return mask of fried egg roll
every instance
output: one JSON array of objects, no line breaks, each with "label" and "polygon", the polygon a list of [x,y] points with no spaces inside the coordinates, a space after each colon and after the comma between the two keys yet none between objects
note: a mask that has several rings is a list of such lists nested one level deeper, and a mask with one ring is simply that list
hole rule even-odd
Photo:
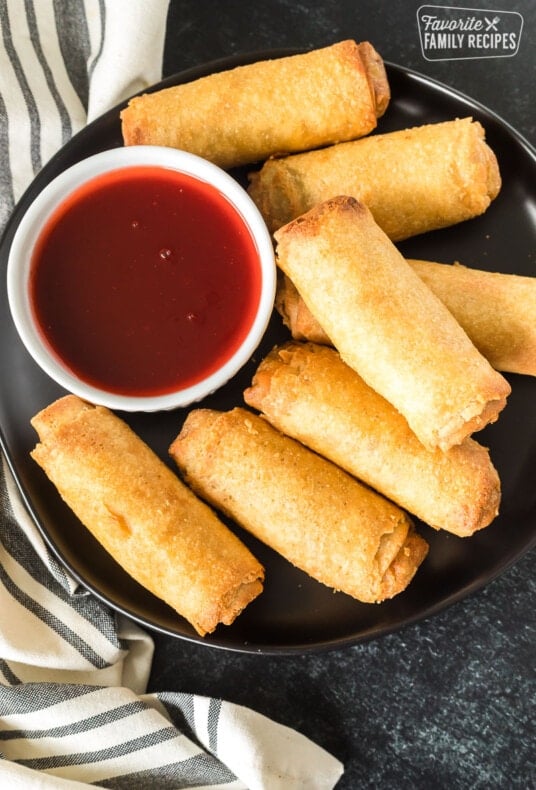
[{"label": "fried egg roll", "polygon": [[284,325],[288,328],[293,339],[299,341],[308,341],[323,345],[333,345],[330,339],[318,321],[309,309],[290,278],[278,269],[277,278],[277,285],[275,299],[275,307],[283,320]]},{"label": "fried egg roll", "polygon": [[392,240],[397,241],[429,231],[449,226],[482,214],[500,191],[501,181],[497,159],[485,140],[484,130],[480,123],[466,118],[434,124],[430,124],[373,136],[332,146],[319,150],[267,161],[258,172],[250,174],[249,192],[272,232],[324,201],[339,195],[353,196],[368,206],[378,224]]},{"label": "fried egg roll", "polygon": [[427,553],[428,545],[416,532],[408,516],[395,505],[363,485],[338,467],[277,430],[259,416],[239,407],[228,412],[200,409],[190,412],[179,435],[170,447],[170,452],[188,482],[197,493],[298,567],[320,582],[364,602],[373,603],[392,597],[406,588]]},{"label": "fried egg roll", "polygon": [[[459,263],[449,264],[420,260],[406,259],[412,268],[455,317],[476,347],[495,369],[499,371],[536,376],[536,278],[485,271],[466,267]],[[289,330],[293,339],[309,341],[325,345],[332,345],[328,336],[307,307],[294,285],[287,276],[279,272],[275,306]]]},{"label": "fried egg roll", "polygon": [[489,525],[498,513],[500,498],[500,481],[487,450],[470,438],[444,452],[438,449],[429,452],[410,429],[405,419],[390,404],[367,385],[360,376],[343,362],[335,349],[310,343],[290,342],[271,352],[259,365],[250,388],[243,393],[246,403],[258,410],[278,429],[335,463],[432,527],[465,537]]},{"label": "fried egg roll", "polygon": [[191,82],[133,98],[121,114],[122,132],[125,145],[151,144],[179,148],[201,156],[224,168],[260,161],[272,155],[300,151],[365,135],[372,131],[389,103],[390,90],[382,59],[370,44],[346,40],[327,47],[297,55],[261,61],[210,75]]},{"label": "fried egg roll", "polygon": [[418,275],[448,308],[469,336],[474,344],[496,370],[527,375],[536,375],[536,278],[532,277],[486,271],[470,268],[457,263],[445,264],[411,259],[410,264]]},{"label": "fried egg roll", "polygon": [[415,434],[428,449],[438,448],[445,450],[497,419],[511,390],[508,383],[478,351],[450,312],[419,277],[376,223],[367,207],[350,197],[339,197],[325,202],[276,232],[278,265],[290,278],[345,362],[404,416]]},{"label": "fried egg roll", "polygon": [[261,592],[264,573],[262,566],[234,534],[222,523],[208,506],[199,500],[130,428],[127,424],[106,408],[90,405],[71,394],[56,401],[35,416],[31,421],[41,440],[30,454],[42,468],[73,512],[125,571],[156,596],[162,599],[190,622],[200,636],[212,632],[219,623],[231,624],[244,607]]}]

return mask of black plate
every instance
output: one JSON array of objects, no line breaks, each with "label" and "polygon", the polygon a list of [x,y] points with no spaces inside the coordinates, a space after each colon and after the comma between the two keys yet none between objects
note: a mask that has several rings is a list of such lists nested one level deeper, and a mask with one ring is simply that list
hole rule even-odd
[{"label": "black plate", "polygon": [[[437,612],[482,587],[518,559],[536,543],[536,488],[532,477],[536,461],[536,379],[511,375],[512,395],[498,422],[482,431],[479,439],[488,446],[502,480],[503,496],[501,514],[492,525],[471,538],[461,539],[417,524],[430,544],[430,552],[407,591],[382,605],[365,605],[316,583],[248,535],[233,527],[267,568],[265,591],[230,627],[220,626],[213,635],[201,640],[184,620],[127,576],[63,504],[54,489],[28,454],[37,439],[29,423],[31,416],[63,393],[33,362],[19,340],[8,312],[5,271],[12,236],[29,203],[54,176],[80,159],[104,149],[121,145],[118,107],[92,123],[69,142],[39,174],[17,206],[0,245],[0,264],[4,272],[0,289],[0,362],[2,374],[0,401],[1,442],[29,510],[50,547],[72,574],[98,597],[146,627],[171,635],[217,647],[246,652],[289,653],[340,647],[384,634]],[[458,260],[475,267],[520,274],[535,275],[536,153],[510,126],[478,103],[430,79],[400,67],[387,64],[393,99],[385,116],[380,121],[378,132],[471,115],[485,126],[488,141],[498,156],[504,183],[502,191],[484,216],[448,229],[417,237],[400,245],[404,255],[448,262]],[[167,463],[167,447],[179,431],[186,411],[123,416]],[[276,315],[256,356],[230,384],[206,401],[206,405],[224,410],[242,402],[242,390],[249,384],[256,365],[273,344],[288,336]],[[288,52],[270,53],[209,64],[166,79],[154,89],[195,79],[213,71]],[[242,181],[245,173],[235,174]]]}]

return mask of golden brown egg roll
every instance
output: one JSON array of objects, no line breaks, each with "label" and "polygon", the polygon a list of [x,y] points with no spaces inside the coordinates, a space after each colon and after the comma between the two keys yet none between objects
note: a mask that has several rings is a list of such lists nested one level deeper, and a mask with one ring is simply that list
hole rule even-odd
[{"label": "golden brown egg roll", "polygon": [[353,196],[368,206],[378,224],[392,240],[397,241],[429,231],[449,226],[482,214],[500,191],[501,181],[497,159],[485,140],[484,130],[480,123],[465,118],[434,124],[430,124],[369,137],[283,158],[269,159],[258,172],[250,174],[249,192],[272,232],[325,200],[340,195]]},{"label": "golden brown egg roll", "polygon": [[414,433],[428,449],[438,448],[445,450],[497,419],[511,390],[510,385],[481,355],[449,311],[412,269],[374,220],[368,208],[351,197],[340,197],[325,202],[276,232],[278,265],[290,278],[346,363],[405,417]]},{"label": "golden brown egg roll", "polygon": [[262,418],[242,408],[236,408],[227,413],[201,409],[190,412],[181,432],[170,447],[170,452],[188,482],[197,493],[298,567],[320,582],[365,602],[378,602],[394,596],[406,588],[427,553],[428,545],[415,531],[412,522],[402,510],[353,478],[338,467],[276,430]]},{"label": "golden brown egg roll", "polygon": [[500,500],[500,480],[486,449],[470,438],[444,452],[438,449],[429,452],[410,429],[405,419],[390,404],[367,385],[360,376],[343,362],[335,349],[310,343],[290,342],[272,351],[260,364],[250,387],[243,393],[246,403],[258,410],[277,428],[338,465],[434,528],[446,530],[464,538],[489,525],[497,514]]},{"label": "golden brown egg roll", "polygon": [[[536,278],[469,268],[459,263],[449,264],[413,259],[406,259],[412,268],[451,312],[476,347],[495,369],[499,371],[536,376]],[[310,341],[318,344],[333,345],[326,333],[307,307],[294,285],[287,276],[279,272],[275,306],[289,330],[293,339]]]},{"label": "golden brown egg roll", "polygon": [[188,620],[200,635],[212,632],[219,623],[231,624],[248,603],[261,593],[264,574],[262,566],[236,536],[222,523],[208,506],[199,500],[130,428],[127,424],[106,408],[93,406],[69,394],[51,404],[31,420],[41,440],[30,454],[43,469],[69,507],[110,554],[132,577]]},{"label": "golden brown egg roll", "polygon": [[291,279],[280,270],[277,272],[277,285],[275,299],[275,307],[283,320],[284,325],[288,328],[293,339],[299,341],[308,341],[323,345],[333,345],[329,337],[307,306]]},{"label": "golden brown egg roll", "polygon": [[122,132],[125,145],[151,144],[179,148],[201,156],[224,168],[260,161],[272,155],[305,150],[366,135],[376,127],[378,118],[385,111],[390,97],[388,81],[382,60],[370,43],[348,40],[302,54],[262,61],[213,74],[191,82],[133,98],[121,114]]},{"label": "golden brown egg roll", "polygon": [[496,370],[536,376],[536,277],[532,277],[486,271],[470,268],[457,263],[445,264],[419,260],[409,260],[410,266],[447,307],[464,329],[474,344]]}]

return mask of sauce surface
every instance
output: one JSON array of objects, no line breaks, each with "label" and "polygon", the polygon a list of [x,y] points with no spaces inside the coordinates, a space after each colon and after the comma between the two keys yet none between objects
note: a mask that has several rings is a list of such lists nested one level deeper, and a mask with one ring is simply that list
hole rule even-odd
[{"label": "sauce surface", "polygon": [[261,276],[255,242],[236,209],[213,187],[181,173],[159,167],[144,166],[118,170],[96,177],[73,193],[50,218],[37,243],[31,263],[30,296],[36,320],[47,342],[68,368],[86,382],[114,393],[143,396],[164,394],[196,383],[232,356],[247,335],[260,300]]}]

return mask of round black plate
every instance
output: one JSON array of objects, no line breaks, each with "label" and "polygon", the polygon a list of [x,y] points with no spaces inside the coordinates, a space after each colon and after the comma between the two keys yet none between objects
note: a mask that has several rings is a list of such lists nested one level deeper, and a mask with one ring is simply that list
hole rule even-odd
[{"label": "round black plate", "polygon": [[[432,614],[475,591],[502,572],[536,543],[536,488],[532,479],[536,461],[536,379],[511,375],[512,395],[498,422],[481,433],[478,439],[488,446],[502,480],[503,498],[500,515],[490,527],[465,540],[417,524],[419,530],[430,543],[430,553],[407,590],[391,601],[377,605],[365,605],[316,583],[256,540],[231,525],[266,566],[266,589],[230,627],[220,626],[214,634],[201,640],[184,620],[127,576],[70,512],[28,454],[37,438],[29,423],[32,415],[64,393],[32,362],[18,338],[8,311],[5,271],[12,236],[29,203],[54,176],[83,157],[121,144],[119,109],[115,108],[78,133],[41,171],[16,208],[0,244],[0,263],[3,273],[0,289],[0,368],[3,374],[0,395],[1,442],[28,508],[51,549],[81,583],[109,605],[147,627],[172,636],[237,651],[267,653],[292,653],[340,647],[384,634]],[[393,100],[377,131],[382,132],[470,115],[484,124],[488,142],[497,154],[504,182],[500,195],[483,217],[406,241],[399,246],[406,256],[449,262],[456,260],[477,268],[528,275],[535,275],[536,153],[510,126],[478,103],[430,79],[395,65],[387,65]],[[132,427],[168,464],[167,448],[179,431],[186,412],[181,410],[167,413],[123,415]],[[264,353],[288,335],[275,314],[262,346],[251,361],[231,383],[203,404],[224,410],[242,402],[242,393]],[[284,53],[270,52],[212,63],[166,79],[153,89],[188,81],[217,70]],[[234,175],[245,183],[245,171]]]}]

